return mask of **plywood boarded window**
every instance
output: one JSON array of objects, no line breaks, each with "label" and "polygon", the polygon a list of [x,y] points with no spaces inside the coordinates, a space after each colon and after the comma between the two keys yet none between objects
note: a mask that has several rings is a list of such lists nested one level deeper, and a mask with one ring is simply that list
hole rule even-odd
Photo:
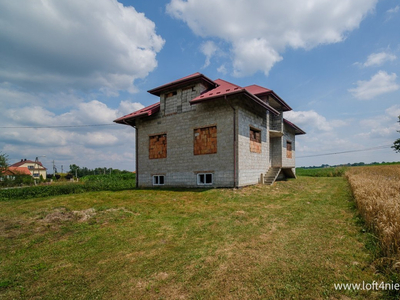
[{"label": "plywood boarded window", "polygon": [[194,155],[198,155],[209,154],[217,153],[217,126],[209,126],[211,127],[207,127],[194,129]]},{"label": "plywood boarded window", "polygon": [[286,150],[287,156],[287,158],[292,158],[292,142],[288,141],[287,142]]},{"label": "plywood boarded window", "polygon": [[155,159],[166,158],[167,156],[167,135],[165,134],[160,134],[158,135],[154,135],[149,137],[149,159]]},{"label": "plywood boarded window", "polygon": [[261,153],[261,131],[257,129],[253,128],[250,128],[250,151],[253,152],[257,153]]}]

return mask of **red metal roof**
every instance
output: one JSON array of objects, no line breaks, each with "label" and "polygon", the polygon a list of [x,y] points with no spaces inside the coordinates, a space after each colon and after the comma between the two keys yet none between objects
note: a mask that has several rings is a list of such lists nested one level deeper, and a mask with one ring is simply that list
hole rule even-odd
[{"label": "red metal roof", "polygon": [[283,111],[289,111],[293,109],[282,99],[272,90],[256,85],[251,85],[244,88],[249,91],[251,93],[259,97],[266,95],[270,95],[283,107]]},{"label": "red metal roof", "polygon": [[206,99],[219,97],[225,95],[237,93],[243,91],[242,87],[239,86],[226,81],[221,79],[218,79],[214,81],[219,85],[215,88],[210,90],[203,93],[197,97],[191,100],[190,103],[194,104],[197,102],[201,102],[201,101]]},{"label": "red metal roof", "polygon": [[288,125],[292,127],[295,131],[295,135],[305,134],[307,133],[294,124],[286,119],[283,119],[284,122]]},{"label": "red metal roof", "polygon": [[144,108],[127,115],[126,115],[115,120],[113,121],[121,124],[130,125],[125,122],[130,119],[134,119],[143,116],[150,116],[160,111],[160,102],[157,103],[153,104]]},{"label": "red metal roof", "polygon": [[28,163],[35,164],[39,166],[37,169],[47,170],[42,164],[40,161],[34,162],[36,161],[28,160],[25,159],[20,161],[16,163],[15,163],[9,167],[19,167],[26,163]]},{"label": "red metal roof", "polygon": [[[164,92],[177,88],[181,86],[200,81],[207,85],[210,89],[190,101],[190,104],[195,104],[215,99],[224,96],[242,93],[245,96],[278,116],[279,112],[270,105],[261,100],[258,96],[271,95],[283,107],[283,111],[291,110],[290,106],[271,90],[257,85],[251,85],[244,88],[221,79],[218,79],[214,81],[196,71],[196,73],[192,74],[171,82],[150,90],[148,92],[159,97],[163,91]],[[114,120],[117,123],[129,125],[127,121],[134,121],[136,118],[150,116],[160,111],[160,102],[156,103],[134,112]],[[303,131],[293,124],[295,130],[297,127],[302,133]]]},{"label": "red metal roof", "polygon": [[249,91],[251,93],[258,96],[263,94],[267,94],[271,92],[272,90],[256,85],[251,85],[244,88]]},{"label": "red metal roof", "polygon": [[203,102],[218,98],[222,96],[226,96],[234,94],[241,93],[250,98],[265,108],[277,115],[280,113],[269,105],[264,102],[246,89],[234,84],[221,79],[214,80],[219,85],[215,88],[207,91],[195,98],[190,101],[190,104],[194,104]]},{"label": "red metal roof", "polygon": [[7,175],[27,175],[31,176],[31,173],[27,167],[13,167],[11,166],[6,169],[4,174]]},{"label": "red metal roof", "polygon": [[148,90],[148,92],[154,95],[159,96],[164,91],[168,90],[173,89],[184,84],[189,84],[196,81],[200,81],[211,87],[215,87],[216,83],[212,80],[202,74],[198,72],[197,71],[196,73],[189,75],[171,82],[160,86],[150,90]]}]

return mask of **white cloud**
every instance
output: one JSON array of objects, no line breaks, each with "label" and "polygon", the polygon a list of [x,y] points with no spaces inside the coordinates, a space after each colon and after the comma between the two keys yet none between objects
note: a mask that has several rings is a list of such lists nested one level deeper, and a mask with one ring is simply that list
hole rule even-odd
[{"label": "white cloud", "polygon": [[367,100],[372,99],[380,95],[398,90],[400,87],[396,82],[397,75],[395,73],[389,74],[384,71],[380,71],[373,76],[369,81],[357,81],[357,87],[352,89],[347,90],[356,98],[362,100]]},{"label": "white cloud", "polygon": [[124,6],[115,0],[55,0],[39,1],[21,0],[19,1],[0,1],[0,39],[2,43],[0,50],[0,82],[6,81],[31,90],[59,90],[72,88],[85,90],[100,89],[110,95],[121,90],[135,91],[133,84],[134,79],[146,77],[157,65],[156,54],[163,48],[164,41],[155,31],[155,24],[133,8]]},{"label": "white cloud", "polygon": [[145,106],[140,103],[136,102],[132,102],[125,100],[126,101],[121,101],[120,105],[118,109],[118,116],[121,116],[129,114],[133,112],[141,109]]},{"label": "white cloud", "polygon": [[224,64],[219,67],[217,69],[218,72],[224,74],[225,76],[228,72],[226,67]]},{"label": "white cloud", "polygon": [[208,67],[210,65],[210,61],[211,59],[219,49],[217,45],[212,41],[206,41],[205,43],[204,41],[200,47],[201,52],[206,56],[206,58],[205,63],[203,67],[204,68]]},{"label": "white cloud", "polygon": [[400,116],[400,105],[394,105],[385,110],[385,112],[389,117],[398,118],[396,117]]},{"label": "white cloud", "polygon": [[376,144],[391,144],[398,136],[397,130],[399,130],[398,117],[400,114],[400,105],[393,105],[385,110],[385,114],[376,116],[372,118],[362,120],[359,122],[360,126],[364,131],[358,135],[366,140],[376,139],[380,141]]},{"label": "white cloud", "polygon": [[280,54],[288,47],[309,49],[322,44],[338,43],[346,38],[347,33],[357,28],[365,16],[374,9],[378,0],[354,0],[322,1],[310,0],[306,1],[286,0],[282,1],[262,0],[247,1],[243,0],[220,0],[216,2],[212,0],[194,0],[190,1],[178,0],[171,0],[167,7],[167,11],[170,15],[187,23],[194,33],[202,37],[217,37],[231,44],[231,49],[233,56],[234,75],[239,76],[249,75],[261,71],[267,74],[275,63],[279,62],[282,58]]},{"label": "white cloud", "polygon": [[387,9],[387,13],[392,14],[396,13],[400,11],[400,7],[398,4],[397,6],[388,10]]},{"label": "white cloud", "polygon": [[[112,124],[112,121],[123,114],[128,113],[144,107],[139,103],[134,103],[127,101],[121,101],[120,106],[116,109],[109,108],[107,105],[97,100],[78,104],[77,109],[73,109],[68,112],[57,115],[53,112],[38,106],[26,107],[18,110],[12,109],[7,110],[0,113],[1,125],[14,126],[28,126],[32,127],[45,126],[68,126],[94,124]],[[0,132],[0,140],[5,143],[23,145],[30,147],[34,146],[57,147],[55,146],[64,147],[72,144],[84,147],[91,147],[110,146],[123,143],[127,140],[126,132],[122,126],[117,126],[94,127],[40,128],[8,128]]]},{"label": "white cloud", "polygon": [[340,120],[332,120],[328,121],[325,117],[312,110],[309,111],[291,111],[285,112],[284,117],[297,125],[303,129],[307,132],[326,132],[331,131],[335,128],[347,125],[346,121]]},{"label": "white cloud", "polygon": [[253,74],[259,70],[263,70],[266,75],[275,63],[280,61],[282,58],[277,51],[274,50],[265,39],[251,39],[253,40],[243,41],[235,44],[233,50],[235,57],[233,62],[234,70],[234,75],[238,77],[243,76],[249,75]]},{"label": "white cloud", "polygon": [[375,66],[380,66],[386,62],[396,60],[397,57],[395,55],[388,53],[384,52],[380,52],[378,53],[372,53],[372,54],[368,56],[367,60],[363,65],[364,67]]},{"label": "white cloud", "polygon": [[18,109],[9,109],[4,112],[2,117],[4,121],[0,123],[5,124],[4,120],[8,123],[7,119],[15,124],[15,126],[57,126],[103,124],[111,124],[113,120],[123,115],[125,115],[145,107],[139,102],[121,101],[119,107],[116,109],[111,109],[105,104],[97,100],[93,100],[89,102],[79,103],[77,109],[73,109],[68,112],[57,115],[54,113],[42,107],[36,106],[31,106]]}]

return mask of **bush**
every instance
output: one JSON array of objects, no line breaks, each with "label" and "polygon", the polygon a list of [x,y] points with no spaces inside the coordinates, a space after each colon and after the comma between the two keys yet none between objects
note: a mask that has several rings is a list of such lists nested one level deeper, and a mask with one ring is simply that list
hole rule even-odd
[{"label": "bush", "polygon": [[135,174],[122,174],[118,175],[92,175],[84,177],[79,183],[69,183],[38,186],[0,190],[0,200],[25,199],[31,198],[53,196],[79,193],[95,191],[103,191],[107,190],[112,191],[117,191],[135,188],[136,184],[135,179],[136,178]]}]

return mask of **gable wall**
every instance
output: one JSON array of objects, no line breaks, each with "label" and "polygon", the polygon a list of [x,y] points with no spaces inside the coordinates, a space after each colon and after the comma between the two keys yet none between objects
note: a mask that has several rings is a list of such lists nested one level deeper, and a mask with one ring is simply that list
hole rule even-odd
[{"label": "gable wall", "polygon": [[[161,93],[160,100],[160,110],[163,116],[167,116],[172,114],[186,112],[196,110],[196,105],[190,105],[189,101],[193,99],[202,93],[206,88],[203,84],[200,83],[196,84],[191,84],[178,89],[175,89],[162,94]],[[177,95],[170,96],[168,95],[175,92]]]},{"label": "gable wall", "polygon": [[[292,129],[286,124],[284,124],[284,132],[282,144],[282,167],[295,167],[295,135]],[[292,143],[292,158],[288,158],[287,155],[287,148],[286,150],[287,141],[291,141]]]},{"label": "gable wall", "polygon": [[[230,187],[234,185],[233,174],[233,111],[223,99],[207,103],[194,105],[197,110],[188,110],[185,112],[173,114],[161,117],[161,113],[156,117],[137,120],[138,148],[138,168],[139,186],[144,187],[152,186],[152,175],[165,175],[165,186],[178,186],[197,187],[197,172],[214,172],[214,187]],[[217,153],[198,155],[194,155],[194,128],[217,125]],[[166,133],[167,139],[167,157],[159,159],[149,159],[149,135]]]},{"label": "gable wall", "polygon": [[43,176],[43,178],[46,178],[48,172],[39,165],[33,162],[32,163],[28,162],[23,164],[19,167],[27,167],[31,173],[32,176],[35,175],[39,174],[38,177]]},{"label": "gable wall", "polygon": [[[245,186],[259,183],[260,175],[268,170],[269,166],[269,133],[267,129],[268,119],[268,113],[255,113],[243,107],[239,106],[237,109],[238,113],[238,186]],[[251,127],[261,130],[261,153],[251,152],[250,149],[250,127]]]}]

